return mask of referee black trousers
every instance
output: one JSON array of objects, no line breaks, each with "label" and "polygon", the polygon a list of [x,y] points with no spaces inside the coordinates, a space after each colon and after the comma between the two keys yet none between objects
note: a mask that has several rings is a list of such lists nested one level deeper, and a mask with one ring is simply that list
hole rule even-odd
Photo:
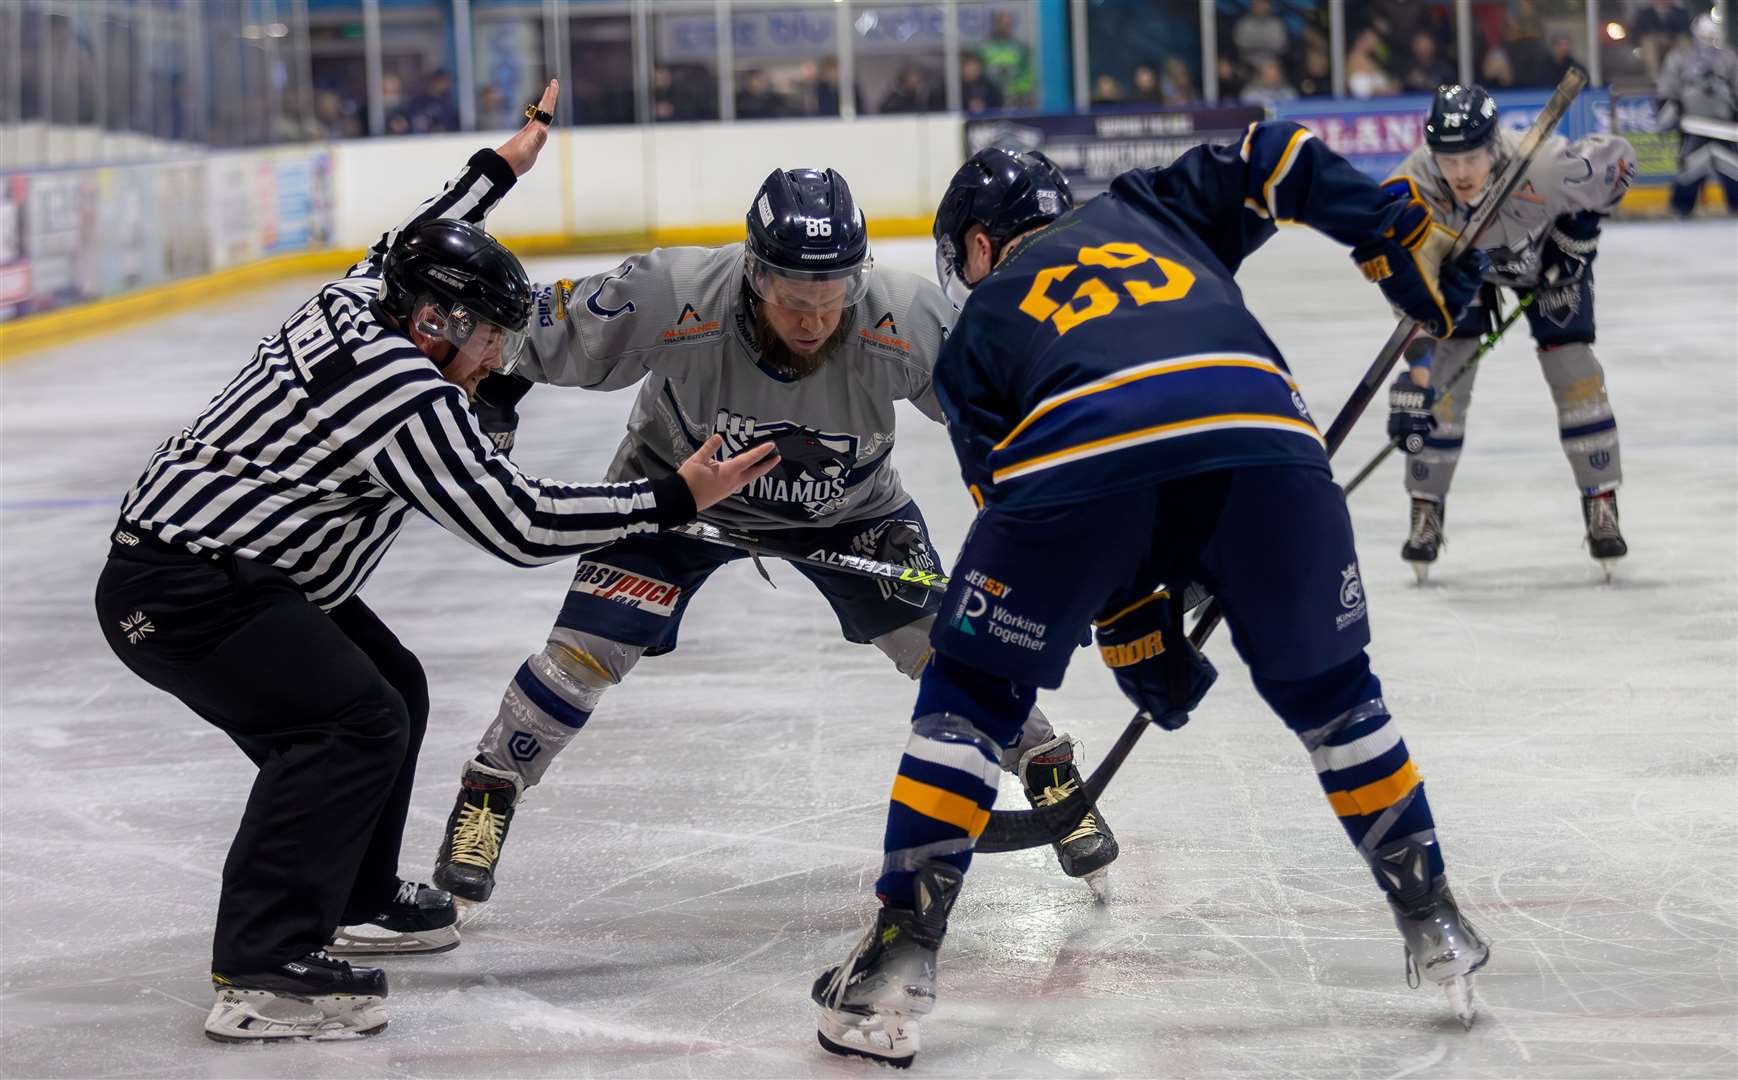
[{"label": "referee black trousers", "polygon": [[158,544],[124,527],[115,545],[99,580],[95,607],[107,642],[128,668],[228,734],[259,769],[224,867],[213,951],[213,970],[234,975],[260,972],[324,947],[341,922],[361,921],[392,897],[398,883],[397,860],[429,704],[421,663],[357,597],[327,612],[310,603],[290,579],[269,566],[226,556],[203,558]]}]

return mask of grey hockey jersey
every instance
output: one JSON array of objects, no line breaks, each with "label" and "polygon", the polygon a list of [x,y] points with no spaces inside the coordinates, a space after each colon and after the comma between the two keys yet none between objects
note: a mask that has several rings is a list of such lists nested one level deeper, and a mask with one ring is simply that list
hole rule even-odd
[{"label": "grey hockey jersey", "polygon": [[1678,46],[1667,57],[1658,80],[1658,94],[1662,98],[1679,102],[1683,115],[1728,122],[1738,116],[1738,53],[1697,42]]},{"label": "grey hockey jersey", "polygon": [[[1572,143],[1560,135],[1552,135],[1537,152],[1522,182],[1508,199],[1479,243],[1492,262],[1486,279],[1507,286],[1530,288],[1538,284],[1541,252],[1554,223],[1561,217],[1583,211],[1610,213],[1621,199],[1635,173],[1635,151],[1629,142],[1618,135],[1594,134]],[[1427,147],[1421,144],[1401,164],[1395,174],[1411,177],[1443,223],[1457,231],[1466,225],[1475,208],[1458,203]],[[1517,132],[1501,131],[1492,178],[1513,157],[1522,137]]]},{"label": "grey hockey jersey", "polygon": [[665,477],[717,430],[729,454],[777,438],[783,461],[769,474],[704,514],[724,524],[762,530],[831,524],[883,515],[909,501],[890,459],[895,437],[895,402],[905,398],[938,423],[942,416],[932,388],[932,370],[955,313],[939,288],[912,274],[874,268],[865,298],[844,314],[840,348],[817,372],[796,380],[763,361],[743,290],[742,244],[714,248],[668,247],[630,258],[603,274],[538,287],[525,360],[514,371],[533,381],[608,391],[642,383],[609,475],[613,479]]}]

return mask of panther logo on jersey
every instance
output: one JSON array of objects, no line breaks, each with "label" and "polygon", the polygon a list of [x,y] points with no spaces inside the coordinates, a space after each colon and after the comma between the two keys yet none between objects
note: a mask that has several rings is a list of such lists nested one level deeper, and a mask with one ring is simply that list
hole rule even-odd
[{"label": "panther logo on jersey", "polygon": [[726,451],[731,455],[769,441],[776,443],[781,461],[770,473],[742,489],[738,496],[754,504],[777,504],[769,509],[788,514],[795,510],[808,520],[821,518],[843,506],[851,472],[858,460],[859,438],[851,433],[825,433],[788,420],[762,421],[720,409],[715,429],[723,438]]}]

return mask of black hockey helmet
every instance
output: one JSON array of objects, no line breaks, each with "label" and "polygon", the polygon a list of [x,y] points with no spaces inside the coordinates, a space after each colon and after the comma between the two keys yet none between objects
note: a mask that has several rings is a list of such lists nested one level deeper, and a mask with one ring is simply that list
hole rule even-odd
[{"label": "black hockey helmet", "polygon": [[1497,106],[1489,94],[1479,85],[1464,86],[1456,84],[1439,87],[1432,101],[1424,125],[1425,142],[1431,151],[1439,153],[1462,153],[1489,145],[1497,135]]},{"label": "black hockey helmet", "polygon": [[522,349],[532,307],[532,286],[518,258],[478,226],[457,219],[436,219],[408,227],[398,236],[384,258],[382,308],[404,326],[425,301],[432,302],[438,314],[423,313],[416,327],[428,335],[445,339],[457,348],[491,348],[500,340],[500,369],[509,371]]},{"label": "black hockey helmet", "polygon": [[748,211],[744,271],[752,292],[762,300],[797,309],[828,310],[850,307],[859,301],[867,290],[873,262],[868,245],[865,219],[842,176],[832,169],[775,170],[763,182]]},{"label": "black hockey helmet", "polygon": [[964,281],[965,235],[972,224],[984,228],[996,255],[1011,238],[1056,219],[1073,208],[1073,198],[1066,178],[1056,165],[1040,152],[989,147],[977,152],[962,165],[951,180],[936,213],[933,226],[938,280],[956,306],[962,306],[971,286]]}]

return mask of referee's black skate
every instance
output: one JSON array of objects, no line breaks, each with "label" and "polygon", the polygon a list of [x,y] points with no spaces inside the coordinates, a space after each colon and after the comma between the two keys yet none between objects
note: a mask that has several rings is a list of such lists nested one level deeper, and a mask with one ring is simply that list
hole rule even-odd
[{"label": "referee's black skate", "polygon": [[814,982],[810,996],[821,1008],[817,1031],[818,1042],[832,1054],[861,1057],[898,1068],[909,1068],[919,1048],[918,1019],[934,1007],[936,958],[963,879],[961,872],[947,862],[928,861],[918,869],[914,884],[916,909],[884,907],[841,965],[828,969]]},{"label": "referee's black skate", "polygon": [[1402,548],[1402,557],[1411,567],[1418,583],[1422,584],[1427,578],[1430,567],[1437,559],[1441,547],[1445,546],[1444,528],[1445,502],[1413,497],[1411,501],[1411,522],[1409,534]]},{"label": "referee's black skate", "polygon": [[461,777],[461,789],[449,819],[433,876],[433,883],[462,901],[478,904],[488,901],[495,885],[495,872],[521,790],[519,777],[510,771],[495,769],[474,759],[467,763]]},{"label": "referee's black skate", "polygon": [[1591,555],[1600,565],[1608,582],[1612,579],[1615,561],[1627,555],[1628,549],[1619,527],[1619,517],[1614,491],[1591,496],[1583,495],[1581,500],[1586,530],[1586,541]]},{"label": "referee's black skate", "polygon": [[[1082,878],[1098,899],[1109,899],[1108,866],[1118,857],[1119,849],[1115,838],[1097,807],[1093,807],[1082,819],[1077,827],[1053,846],[1062,869],[1068,876]],[[1049,806],[1078,791],[1083,782],[1074,757],[1074,745],[1067,735],[1058,736],[1023,753],[1017,769],[1028,801],[1035,808]]]},{"label": "referee's black skate", "polygon": [[293,1039],[324,1040],[371,1035],[385,1029],[387,1021],[383,1003],[388,994],[386,975],[380,969],[356,967],[317,951],[268,971],[246,974],[211,972],[216,999],[203,1028],[213,1041],[243,1043]]},{"label": "referee's black skate", "polygon": [[394,896],[372,908],[347,911],[327,951],[334,956],[379,956],[447,952],[460,945],[456,904],[449,893],[418,883],[401,881]]}]

